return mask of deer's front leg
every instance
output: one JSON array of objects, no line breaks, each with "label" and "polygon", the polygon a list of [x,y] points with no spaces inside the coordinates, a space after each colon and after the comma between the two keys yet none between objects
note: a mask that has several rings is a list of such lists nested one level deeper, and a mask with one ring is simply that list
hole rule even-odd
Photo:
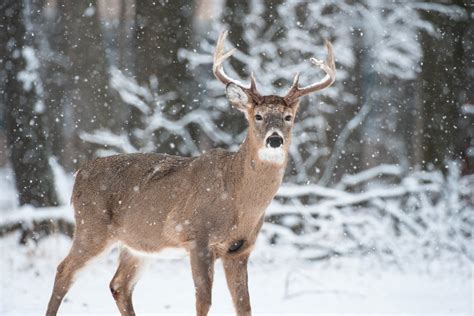
[{"label": "deer's front leg", "polygon": [[248,283],[247,266],[249,255],[247,254],[243,254],[239,256],[229,256],[223,258],[223,263],[226,276],[227,282],[232,298],[238,316],[251,316],[251,309],[248,288]]},{"label": "deer's front leg", "polygon": [[212,286],[213,280],[215,256],[206,243],[197,243],[195,247],[190,252],[190,258],[193,278],[196,294],[196,311],[198,316],[205,316],[207,315],[211,305]]}]

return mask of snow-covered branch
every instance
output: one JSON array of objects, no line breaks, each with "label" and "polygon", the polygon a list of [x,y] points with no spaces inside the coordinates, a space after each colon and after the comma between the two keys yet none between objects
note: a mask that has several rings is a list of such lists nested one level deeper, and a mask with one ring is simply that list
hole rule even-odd
[{"label": "snow-covered branch", "polygon": [[334,254],[343,255],[351,255],[371,253],[380,255],[380,259],[397,261],[401,265],[408,258],[433,258],[453,253],[474,260],[474,251],[468,245],[472,235],[472,229],[470,225],[474,225],[474,207],[470,198],[474,193],[474,179],[468,176],[459,177],[459,167],[454,163],[450,163],[448,176],[442,176],[438,171],[424,172],[414,172],[402,178],[400,166],[390,165],[381,165],[354,175],[346,175],[339,185],[333,188],[327,188],[316,185],[283,185],[278,193],[277,198],[271,205],[267,213],[267,220],[272,224],[264,224],[264,235],[269,241],[291,245],[306,250],[299,252],[303,256],[313,258],[325,258]]}]

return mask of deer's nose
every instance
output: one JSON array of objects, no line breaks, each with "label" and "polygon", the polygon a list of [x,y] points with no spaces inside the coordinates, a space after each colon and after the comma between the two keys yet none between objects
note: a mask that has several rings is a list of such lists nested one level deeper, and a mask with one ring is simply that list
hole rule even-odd
[{"label": "deer's nose", "polygon": [[275,132],[269,136],[266,141],[267,146],[269,146],[273,148],[277,148],[282,146],[281,145],[283,144],[283,139],[280,135]]}]

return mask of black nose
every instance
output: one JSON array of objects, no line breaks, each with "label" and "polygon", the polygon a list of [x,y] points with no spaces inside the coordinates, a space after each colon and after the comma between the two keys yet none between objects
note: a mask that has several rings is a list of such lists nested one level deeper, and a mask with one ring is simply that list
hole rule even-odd
[{"label": "black nose", "polygon": [[273,148],[277,148],[281,146],[283,143],[283,138],[280,136],[275,132],[267,138],[266,143],[268,147],[268,145]]}]

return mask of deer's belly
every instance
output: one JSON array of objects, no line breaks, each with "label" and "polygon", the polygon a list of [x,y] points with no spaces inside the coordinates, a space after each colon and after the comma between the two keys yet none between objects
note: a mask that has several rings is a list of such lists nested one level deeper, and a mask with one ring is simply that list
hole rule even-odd
[{"label": "deer's belly", "polygon": [[180,259],[186,257],[188,254],[187,247],[164,247],[159,249],[155,249],[147,251],[144,250],[139,247],[135,248],[132,246],[125,244],[122,245],[135,256],[148,257],[163,259]]},{"label": "deer's belly", "polygon": [[236,200],[222,199],[213,200],[210,204],[197,204],[190,196],[177,199],[172,203],[155,203],[143,205],[139,201],[126,210],[118,229],[118,239],[128,247],[138,252],[147,253],[155,253],[169,247],[187,248],[194,240],[207,239],[210,246],[214,247],[219,254],[236,253],[253,246],[263,218],[264,210],[261,206],[257,207],[239,203],[245,210],[236,210]]}]

